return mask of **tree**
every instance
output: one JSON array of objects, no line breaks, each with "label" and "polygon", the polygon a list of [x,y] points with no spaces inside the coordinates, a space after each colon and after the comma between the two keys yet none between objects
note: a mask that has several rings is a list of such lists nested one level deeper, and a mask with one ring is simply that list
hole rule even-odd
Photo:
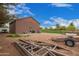
[{"label": "tree", "polygon": [[0,27],[5,23],[14,18],[14,15],[10,15],[7,10],[8,8],[9,10],[8,6],[11,5],[16,5],[14,4],[10,4],[6,3],[8,4],[1,3],[0,6]]},{"label": "tree", "polygon": [[51,30],[54,28],[50,27],[48,28]]},{"label": "tree", "polygon": [[59,24],[56,24],[56,29],[59,30],[60,26]]},{"label": "tree", "polygon": [[65,26],[61,26],[60,29],[61,30],[65,30],[67,28]]},{"label": "tree", "polygon": [[73,23],[69,23],[71,24],[67,27],[67,30],[72,31],[76,30],[76,28]]},{"label": "tree", "polygon": [[4,7],[3,8],[3,4],[0,4],[0,25],[4,23],[4,22],[7,17],[6,18],[6,13],[7,13]]}]

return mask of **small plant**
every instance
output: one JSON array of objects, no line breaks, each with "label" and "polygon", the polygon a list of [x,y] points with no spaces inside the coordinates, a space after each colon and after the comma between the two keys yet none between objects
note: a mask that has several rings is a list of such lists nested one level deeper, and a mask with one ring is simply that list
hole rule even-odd
[{"label": "small plant", "polygon": [[43,43],[40,41],[35,41],[38,43]]},{"label": "small plant", "polygon": [[9,34],[11,35],[7,35],[7,37],[20,37],[20,35],[16,34]]},{"label": "small plant", "polygon": [[29,37],[31,35],[26,35],[26,37]]},{"label": "small plant", "polygon": [[33,30],[30,32],[35,33],[35,31]]}]

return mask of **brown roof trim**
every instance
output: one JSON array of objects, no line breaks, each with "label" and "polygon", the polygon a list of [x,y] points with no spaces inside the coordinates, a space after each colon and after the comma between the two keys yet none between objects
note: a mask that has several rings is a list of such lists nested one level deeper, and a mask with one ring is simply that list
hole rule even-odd
[{"label": "brown roof trim", "polygon": [[31,17],[31,18],[37,22],[39,24],[40,24],[35,18]]},{"label": "brown roof trim", "polygon": [[12,20],[8,23],[10,24],[15,21],[17,20],[15,19],[13,20]]},{"label": "brown roof trim", "polygon": [[12,23],[14,21],[24,19],[31,18],[37,22],[39,25],[40,23],[32,17],[23,17],[25,18],[21,18],[13,20],[9,23]]}]

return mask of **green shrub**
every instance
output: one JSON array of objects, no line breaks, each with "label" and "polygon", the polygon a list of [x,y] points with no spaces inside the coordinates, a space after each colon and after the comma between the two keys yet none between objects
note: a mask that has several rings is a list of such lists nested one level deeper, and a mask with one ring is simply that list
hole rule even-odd
[{"label": "green shrub", "polygon": [[33,30],[30,32],[35,33],[35,31]]}]

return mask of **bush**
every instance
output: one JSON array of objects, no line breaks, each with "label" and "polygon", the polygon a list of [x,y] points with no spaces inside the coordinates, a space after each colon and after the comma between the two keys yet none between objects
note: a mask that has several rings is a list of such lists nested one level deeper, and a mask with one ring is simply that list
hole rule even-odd
[{"label": "bush", "polygon": [[35,33],[35,31],[33,30],[30,32]]}]

